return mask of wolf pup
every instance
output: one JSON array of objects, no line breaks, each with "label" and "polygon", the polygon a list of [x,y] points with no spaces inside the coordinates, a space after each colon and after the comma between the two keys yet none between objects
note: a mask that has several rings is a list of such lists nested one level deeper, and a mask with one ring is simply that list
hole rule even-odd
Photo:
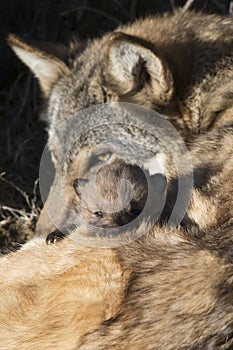
[{"label": "wolf pup", "polygon": [[[125,229],[129,229],[128,223],[132,222],[131,228],[135,228],[143,219],[150,218],[151,224],[157,221],[162,211],[166,197],[166,178],[160,173],[149,176],[148,172],[142,169],[137,165],[127,163],[122,160],[116,159],[111,163],[96,169],[94,167],[87,178],[79,178],[74,181],[74,187],[79,199],[77,206],[77,215],[78,219],[76,222],[84,223],[93,226],[93,229],[121,227],[127,225]],[[64,228],[64,230],[56,230],[49,234],[46,239],[47,243],[53,243],[65,237],[69,233],[69,228]],[[140,215],[140,220],[134,220]],[[95,170],[93,175],[93,169]]]}]

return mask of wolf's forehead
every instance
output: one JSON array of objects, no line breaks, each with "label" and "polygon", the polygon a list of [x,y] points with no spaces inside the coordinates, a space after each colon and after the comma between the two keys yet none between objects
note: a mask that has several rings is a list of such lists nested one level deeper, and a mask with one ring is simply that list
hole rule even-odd
[{"label": "wolf's forehead", "polygon": [[60,78],[53,87],[48,103],[48,116],[50,120],[64,120],[68,119],[80,110],[88,107],[99,102],[98,95],[101,91],[102,75],[101,73],[103,64],[103,49],[100,53],[95,49],[96,43],[87,48],[80,56],[75,58],[73,65],[68,74],[60,77]]},{"label": "wolf's forehead", "polygon": [[88,106],[89,96],[89,90],[88,83],[83,77],[82,81],[79,77],[75,78],[71,76],[66,77],[62,77],[60,80],[54,87],[51,94],[48,105],[48,115],[49,119],[57,123],[60,119],[60,121],[67,120],[76,113],[82,109]]}]

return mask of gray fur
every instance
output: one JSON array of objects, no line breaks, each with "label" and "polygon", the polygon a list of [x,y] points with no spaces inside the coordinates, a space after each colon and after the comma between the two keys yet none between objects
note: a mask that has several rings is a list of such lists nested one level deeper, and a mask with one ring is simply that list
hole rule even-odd
[{"label": "gray fur", "polygon": [[[53,188],[58,188],[61,175],[65,182],[72,182],[69,167],[74,174],[75,160],[84,148],[91,148],[109,139],[124,139],[123,147],[115,144],[113,151],[118,157],[130,162],[136,162],[156,156],[158,152],[165,153],[164,145],[169,143],[170,139],[162,133],[163,145],[155,137],[145,133],[145,120],[141,119],[139,130],[132,129],[128,124],[136,125],[139,119],[136,111],[117,107],[113,102],[128,102],[141,105],[157,111],[174,125],[188,145],[196,138],[199,133],[226,124],[231,118],[232,111],[233,47],[233,27],[232,18],[213,15],[177,12],[159,17],[149,17],[121,27],[99,39],[89,42],[83,50],[78,50],[76,42],[72,44],[68,66],[58,59],[27,45],[17,38],[10,38],[9,42],[18,55],[37,75],[47,99],[47,116],[50,148],[56,161],[56,176]],[[52,230],[53,226],[44,211],[38,223],[38,232]],[[69,221],[64,211],[59,208],[60,214],[52,214],[59,217],[55,224],[64,224]],[[52,188],[47,203],[48,210],[58,199]],[[70,203],[75,199],[68,186],[64,190]],[[103,105],[88,111],[87,107]],[[114,123],[123,121],[127,124],[118,125]],[[111,104],[106,107],[106,102]],[[132,138],[136,143],[132,144]],[[37,64],[33,65],[34,60]]]}]

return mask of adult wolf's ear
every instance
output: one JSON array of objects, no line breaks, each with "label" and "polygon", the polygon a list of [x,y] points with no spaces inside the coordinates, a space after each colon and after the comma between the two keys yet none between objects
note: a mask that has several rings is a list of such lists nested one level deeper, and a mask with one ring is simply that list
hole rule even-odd
[{"label": "adult wolf's ear", "polygon": [[25,42],[20,38],[12,34],[10,34],[7,39],[9,44],[19,58],[28,66],[38,79],[43,93],[44,93],[45,97],[49,96],[51,89],[53,85],[59,77],[59,76],[63,74],[67,74],[69,70],[65,63],[61,60],[65,58],[65,51],[64,47],[53,44],[49,45],[49,43],[41,42],[42,49],[37,48],[34,43],[31,45]]},{"label": "adult wolf's ear", "polygon": [[143,92],[144,94],[143,98],[147,97],[152,98],[163,103],[171,98],[173,91],[173,78],[167,63],[159,53],[156,53],[154,48],[147,43],[140,39],[120,32],[116,32],[111,35],[109,39],[107,58],[108,72],[107,80],[112,87],[121,96],[127,95],[130,96],[137,95],[137,93]]}]

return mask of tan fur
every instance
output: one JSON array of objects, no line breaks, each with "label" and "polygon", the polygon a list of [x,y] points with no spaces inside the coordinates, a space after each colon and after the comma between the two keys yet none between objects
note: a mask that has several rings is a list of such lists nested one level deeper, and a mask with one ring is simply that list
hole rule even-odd
[{"label": "tan fur", "polygon": [[215,201],[211,196],[207,196],[199,191],[197,190],[193,190],[191,201],[190,205],[188,209],[188,214],[191,220],[198,224],[201,229],[203,229],[211,225],[211,226],[215,226],[218,224],[219,214],[217,206]]},{"label": "tan fur", "polygon": [[65,349],[67,350],[76,349],[76,345],[82,335],[94,329],[101,322],[114,316],[120,305],[125,287],[128,273],[121,270],[113,250],[84,247],[68,239],[64,240],[61,245],[46,245],[43,240],[36,239],[28,243],[18,252],[9,255],[0,259],[0,348],[6,350],[20,349],[25,350]]},{"label": "tan fur", "polygon": [[[122,350],[135,349],[166,349],[170,350],[185,349],[231,349],[232,344],[233,320],[232,288],[233,278],[233,268],[231,256],[232,236],[232,226],[203,232],[199,238],[194,238],[200,234],[194,230],[191,237],[187,237],[184,231],[180,229],[169,232],[156,226],[135,242],[112,249],[88,248],[67,238],[58,244],[46,246],[43,240],[36,239],[25,245],[21,250],[0,259],[1,296],[0,329],[1,348],[5,350],[54,349],[79,350],[118,349]],[[147,228],[144,224],[139,230],[146,233]],[[129,233],[129,242],[133,233]]]}]

